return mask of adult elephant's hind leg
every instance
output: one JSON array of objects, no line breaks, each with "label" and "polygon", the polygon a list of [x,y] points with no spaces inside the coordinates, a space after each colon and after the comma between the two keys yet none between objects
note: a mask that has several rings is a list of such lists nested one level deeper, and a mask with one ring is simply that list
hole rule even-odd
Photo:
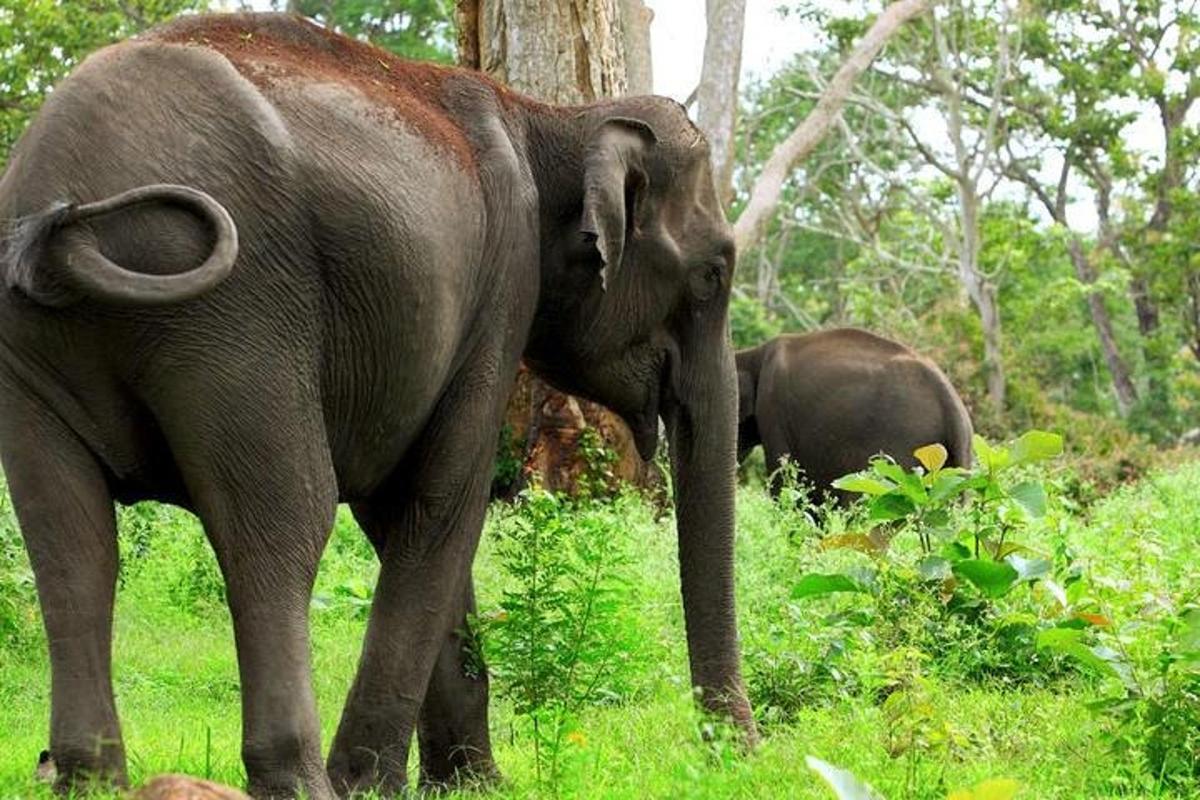
[{"label": "adult elephant's hind leg", "polygon": [[[420,713],[417,732],[422,786],[438,789],[494,783],[500,777],[491,752],[488,718],[489,687],[486,666],[470,633],[471,617],[476,613],[473,582],[468,575],[457,616],[461,621],[447,632],[433,669]],[[382,559],[388,534],[387,515],[372,514],[369,504],[359,504],[353,508],[357,520]]]},{"label": "adult elephant's hind leg", "polygon": [[495,782],[500,777],[491,752],[488,718],[489,689],[487,671],[470,631],[471,618],[475,612],[474,584],[468,576],[458,616],[460,622],[447,632],[436,662],[421,710],[418,727],[421,785],[434,788],[477,785]]},{"label": "adult elephant's hind leg", "polygon": [[58,769],[57,789],[64,790],[94,780],[124,785],[125,759],[111,683],[111,653],[113,606],[118,559],[113,501],[97,460],[63,422],[30,397],[7,392],[0,402],[0,441],[4,469],[34,573],[50,652],[51,680],[50,752]]},{"label": "adult elephant's hind leg", "polygon": [[257,798],[305,797],[311,800],[331,800],[334,796],[321,755],[320,730],[311,682],[308,609],[319,560],[331,529],[336,506],[336,486],[318,406],[298,392],[287,397],[289,378],[278,374],[273,380],[264,372],[259,379],[208,394],[221,399],[215,408],[203,409],[203,419],[172,417],[187,427],[168,435],[224,575],[235,635],[242,694],[243,755],[250,793]]},{"label": "adult elephant's hind leg", "polygon": [[[422,440],[401,470],[405,477],[384,488],[368,508],[373,537],[382,541],[380,574],[358,671],[329,758],[329,774],[339,792],[375,788],[394,793],[405,788],[409,748],[432,676],[454,629],[462,623],[470,570],[483,521],[502,404],[499,379],[495,359],[481,365],[468,364],[463,371],[470,379],[458,381],[448,392]],[[453,699],[434,697],[430,712],[458,713]],[[486,728],[471,735],[486,739]],[[454,739],[461,730],[451,724]]]}]

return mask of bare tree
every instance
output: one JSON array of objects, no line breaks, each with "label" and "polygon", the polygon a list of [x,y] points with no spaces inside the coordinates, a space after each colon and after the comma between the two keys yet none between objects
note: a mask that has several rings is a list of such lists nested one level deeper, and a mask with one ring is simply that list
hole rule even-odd
[{"label": "bare tree", "polygon": [[700,82],[696,92],[698,125],[708,138],[719,197],[727,204],[732,194],[732,176],[734,156],[734,133],[738,103],[738,88],[745,18],[745,0],[707,0],[707,30]]}]

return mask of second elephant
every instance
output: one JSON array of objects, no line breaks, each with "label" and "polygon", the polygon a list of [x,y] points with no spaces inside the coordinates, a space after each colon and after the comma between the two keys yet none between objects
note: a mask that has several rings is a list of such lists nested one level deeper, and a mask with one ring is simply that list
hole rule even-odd
[{"label": "second elephant", "polygon": [[763,444],[768,471],[776,472],[785,454],[819,490],[828,490],[835,479],[866,467],[873,456],[884,452],[906,466],[914,466],[913,449],[938,442],[949,452],[948,465],[970,466],[973,429],[967,409],[947,378],[936,365],[904,345],[863,330],[844,328],[799,335],[783,335],[736,354],[739,391],[738,461],[743,460],[756,445]]}]

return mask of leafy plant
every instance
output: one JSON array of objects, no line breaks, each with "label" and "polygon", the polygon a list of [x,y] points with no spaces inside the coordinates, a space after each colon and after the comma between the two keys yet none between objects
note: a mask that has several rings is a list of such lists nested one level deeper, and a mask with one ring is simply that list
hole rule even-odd
[{"label": "leafy plant", "polygon": [[37,601],[32,572],[27,559],[14,511],[5,485],[0,478],[0,647],[15,650],[28,648],[36,638],[41,627],[37,610]]},{"label": "leafy plant", "polygon": [[514,509],[496,528],[496,552],[507,583],[497,609],[479,616],[472,625],[479,633],[499,694],[512,701],[515,713],[526,720],[532,734],[538,779],[557,791],[564,755],[569,748],[579,749],[587,740],[575,725],[578,711],[591,704],[620,701],[630,693],[630,665],[638,648],[636,622],[629,616],[628,587],[624,571],[629,562],[620,516],[621,502],[607,504],[584,498],[574,500],[534,488],[522,492]]},{"label": "leafy plant", "polygon": [[[913,454],[921,466],[908,470],[886,457],[875,458],[868,469],[836,480],[835,488],[867,497],[867,519],[916,533],[923,557],[916,567],[926,581],[947,587],[947,582],[957,578],[972,585],[983,598],[993,600],[1003,597],[1021,583],[1047,578],[1051,567],[1049,560],[1020,555],[1025,549],[1009,540],[1032,519],[1045,515],[1046,495],[1043,484],[1029,479],[1014,484],[1002,478],[1013,469],[1055,457],[1062,452],[1062,439],[1056,434],[1031,430],[1006,447],[989,445],[982,436],[974,436],[975,468],[945,467],[948,455],[943,445],[933,444],[918,448]],[[804,576],[796,592],[818,594],[833,591],[866,591],[867,582],[847,576]],[[968,491],[973,495],[966,530],[951,530],[953,501]]]}]

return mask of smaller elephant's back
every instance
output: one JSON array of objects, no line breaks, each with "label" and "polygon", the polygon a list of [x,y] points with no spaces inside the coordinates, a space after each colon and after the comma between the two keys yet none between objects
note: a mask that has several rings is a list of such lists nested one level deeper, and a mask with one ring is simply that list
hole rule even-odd
[{"label": "smaller elephant's back", "polygon": [[784,449],[816,485],[827,485],[842,475],[864,468],[875,454],[884,453],[909,466],[916,464],[912,451],[925,444],[940,443],[951,453],[951,463],[969,463],[971,424],[960,399],[936,365],[900,343],[858,329],[841,329],[788,338],[768,356],[764,369],[774,407],[787,409],[776,424],[776,449]]}]

